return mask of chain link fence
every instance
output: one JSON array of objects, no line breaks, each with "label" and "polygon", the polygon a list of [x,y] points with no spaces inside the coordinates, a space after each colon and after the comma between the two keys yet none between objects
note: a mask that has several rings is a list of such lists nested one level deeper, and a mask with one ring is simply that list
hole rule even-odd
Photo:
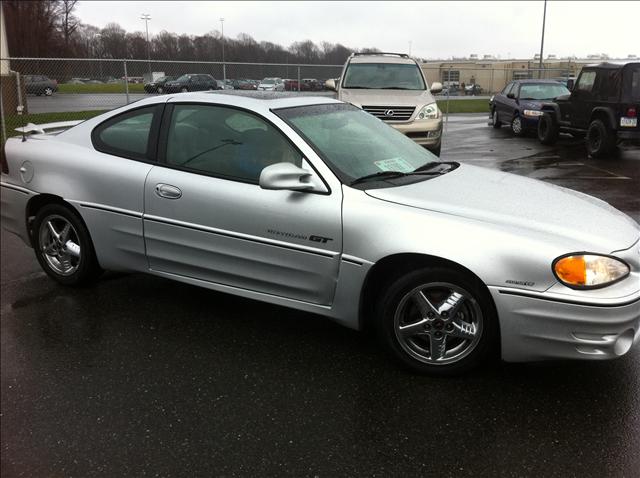
[{"label": "chain link fence", "polygon": [[[255,91],[262,79],[269,78],[281,78],[276,88],[295,94],[335,95],[324,87],[325,80],[341,76],[342,65],[285,64],[139,60],[34,58],[0,58],[2,74],[1,90],[2,142],[8,136],[17,134],[14,129],[29,122],[40,123],[84,119],[149,96],[166,93],[172,89],[165,84],[189,74],[195,78],[193,84],[184,84],[173,91],[197,89],[215,89]],[[487,97],[500,91],[512,80],[541,78],[559,80],[569,85],[579,72],[581,66],[575,63],[557,68],[531,68],[523,64],[517,67],[507,63],[480,64],[472,65],[444,63],[425,63],[421,65],[429,84],[438,81],[444,85],[443,92],[436,96],[444,113],[464,111],[488,111]],[[451,100],[478,99],[473,108],[461,108]]]},{"label": "chain link fence", "polygon": [[166,84],[186,76],[187,82],[181,81],[179,88],[173,88],[173,92],[207,90],[240,90],[255,91],[264,78],[280,78],[274,89],[297,94],[334,95],[323,87],[326,79],[340,77],[342,65],[284,64],[217,62],[190,62],[133,60],[34,58],[1,58],[0,62],[2,69],[1,95],[2,139],[15,134],[15,128],[29,122],[40,123],[85,119],[149,96],[166,93],[171,90]]}]

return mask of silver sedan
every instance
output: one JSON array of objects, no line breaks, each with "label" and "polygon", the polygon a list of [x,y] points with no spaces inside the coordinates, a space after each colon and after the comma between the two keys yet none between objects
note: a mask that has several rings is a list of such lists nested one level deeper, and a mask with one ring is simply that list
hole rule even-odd
[{"label": "silver sedan", "polygon": [[445,375],[465,371],[495,354],[510,362],[549,359],[609,359],[625,355],[640,338],[640,228],[634,221],[603,202],[583,194],[514,175],[452,162],[443,162],[378,119],[350,105],[323,97],[264,99],[201,93],[149,98],[77,124],[28,125],[22,129],[27,141],[15,137],[6,142],[2,176],[2,225],[32,247],[45,272],[62,284],[73,286],[95,280],[103,269],[145,272],[178,281],[323,315],[354,329],[374,327],[386,349],[403,364],[421,372]]}]

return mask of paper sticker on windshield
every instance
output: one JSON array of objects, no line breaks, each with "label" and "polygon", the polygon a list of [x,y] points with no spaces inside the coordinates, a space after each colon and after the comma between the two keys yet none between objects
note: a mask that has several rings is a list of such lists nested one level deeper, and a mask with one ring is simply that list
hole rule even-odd
[{"label": "paper sticker on windshield", "polygon": [[411,165],[401,158],[392,158],[388,159],[376,161],[373,163],[382,171],[387,171],[410,172],[414,170],[414,169]]}]

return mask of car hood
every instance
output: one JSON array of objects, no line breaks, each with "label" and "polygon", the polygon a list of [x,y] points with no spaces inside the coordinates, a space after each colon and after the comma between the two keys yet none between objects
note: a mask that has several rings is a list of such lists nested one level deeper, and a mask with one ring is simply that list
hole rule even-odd
[{"label": "car hood", "polygon": [[340,90],[339,99],[357,106],[413,106],[433,103],[435,100],[428,90],[402,90],[380,89],[343,89]]},{"label": "car hood", "polygon": [[[538,110],[542,109],[542,107],[543,101],[535,100],[522,100],[520,103],[520,108],[523,109],[527,109]],[[546,100],[547,102],[552,100]]]},{"label": "car hood", "polygon": [[451,172],[435,178],[404,186],[367,190],[367,194],[378,199],[423,209],[526,230],[563,237],[576,242],[576,248],[589,248],[594,252],[611,252],[629,247],[637,241],[640,234],[640,226],[630,218],[605,202],[582,193],[533,179],[479,167],[463,164]]}]

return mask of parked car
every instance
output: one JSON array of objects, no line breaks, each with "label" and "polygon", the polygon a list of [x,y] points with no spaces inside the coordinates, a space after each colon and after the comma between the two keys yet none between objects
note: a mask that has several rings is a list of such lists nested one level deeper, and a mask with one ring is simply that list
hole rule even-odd
[{"label": "parked car", "polygon": [[576,136],[585,136],[587,152],[594,157],[604,157],[611,153],[619,141],[628,140],[640,143],[640,126],[638,122],[638,113],[640,109],[640,62],[626,62],[624,63],[605,63],[583,67],[576,83],[570,94],[559,97],[552,102],[545,103],[542,107],[543,115],[540,119],[537,132],[539,140],[544,144],[553,144],[561,132],[571,133]]},{"label": "parked car", "polygon": [[425,76],[417,61],[405,54],[385,53],[354,53],[347,59],[339,83],[329,80],[325,83],[329,89],[337,90],[338,99],[355,105],[382,120],[439,156],[441,148],[442,115],[433,96],[443,90],[440,82],[434,82],[429,90]]},{"label": "parked car", "polygon": [[171,76],[162,76],[154,81],[149,82],[144,84],[144,88],[145,92],[150,93],[156,93],[161,94],[165,92],[165,84],[170,81],[175,81],[177,77]]},{"label": "parked car", "polygon": [[301,80],[301,90],[304,91],[318,91],[322,89],[317,79],[307,78]]},{"label": "parked car", "polygon": [[238,89],[243,90],[256,90],[257,88],[257,82],[256,84],[253,80],[245,79],[244,80],[240,80],[238,85]]},{"label": "parked car", "polygon": [[210,75],[206,74],[185,74],[176,79],[165,83],[165,90],[167,93],[199,91],[206,90],[216,90],[223,89],[221,82],[220,83]]},{"label": "parked car", "polygon": [[570,93],[564,85],[552,80],[518,80],[508,83],[502,91],[491,97],[489,101],[491,124],[494,128],[499,128],[504,124],[509,125],[514,135],[518,136],[537,131],[538,121],[542,114],[542,105],[547,102]]},{"label": "parked car", "polygon": [[23,75],[26,94],[31,94],[51,96],[53,93],[58,91],[58,84],[56,80],[52,80],[43,75]]},{"label": "parked car", "polygon": [[[385,348],[402,363],[423,373],[450,374],[468,370],[496,352],[509,362],[549,359],[612,359],[626,354],[640,339],[640,225],[596,198],[528,178],[456,162],[443,162],[383,122],[356,107],[328,98],[284,98],[269,100],[231,95],[190,94],[148,98],[81,122],[29,125],[19,130],[37,137],[8,138],[2,170],[2,225],[34,248],[37,260],[48,275],[63,285],[82,285],[96,279],[102,269],[136,271],[327,316],[353,329],[374,328]],[[49,136],[41,132],[73,125],[70,129]]]},{"label": "parked car", "polygon": [[476,84],[470,84],[465,86],[465,89],[464,94],[468,96],[476,96],[481,94],[482,93],[482,89],[480,85]]},{"label": "parked car", "polygon": [[265,78],[258,84],[257,90],[268,91],[284,91],[285,87],[284,82],[281,78]]},{"label": "parked car", "polygon": [[286,91],[299,91],[299,85],[298,80],[292,79],[284,79],[284,86]]}]

